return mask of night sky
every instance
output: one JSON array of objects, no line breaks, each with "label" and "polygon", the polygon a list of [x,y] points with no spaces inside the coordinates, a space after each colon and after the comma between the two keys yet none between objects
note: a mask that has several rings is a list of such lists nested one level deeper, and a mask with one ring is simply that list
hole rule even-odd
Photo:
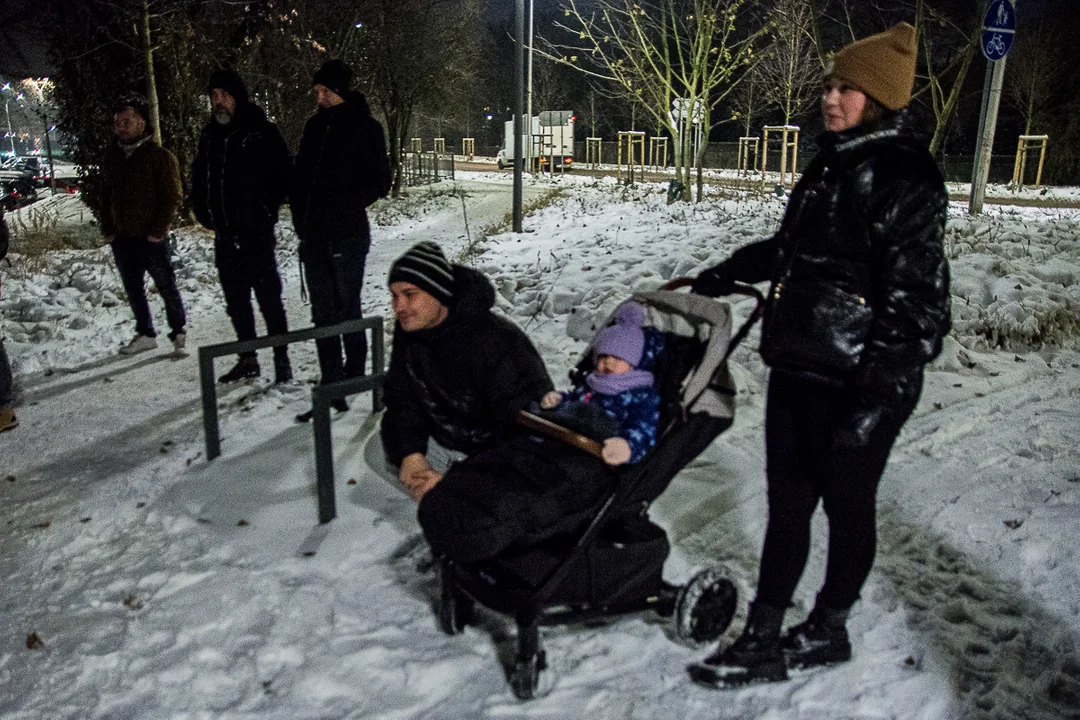
[{"label": "night sky", "polygon": [[49,75],[51,69],[47,48],[48,38],[44,26],[47,22],[44,18],[53,0],[0,0],[0,76],[7,78],[40,77]]}]

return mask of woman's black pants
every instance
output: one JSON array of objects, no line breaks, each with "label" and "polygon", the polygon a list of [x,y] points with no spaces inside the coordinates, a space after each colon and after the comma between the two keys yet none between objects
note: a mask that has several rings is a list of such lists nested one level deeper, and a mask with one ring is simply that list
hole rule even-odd
[{"label": "woman's black pants", "polygon": [[853,391],[775,371],[770,374],[766,411],[766,451],[769,514],[759,574],[757,601],[783,610],[789,605],[808,558],[812,515],[821,500],[830,526],[825,580],[817,599],[819,604],[841,611],[854,605],[871,568],[876,552],[876,491],[897,434],[917,404],[921,386],[921,376],[903,397],[886,406],[886,411],[862,447],[837,443],[838,432],[851,418],[857,403]]}]

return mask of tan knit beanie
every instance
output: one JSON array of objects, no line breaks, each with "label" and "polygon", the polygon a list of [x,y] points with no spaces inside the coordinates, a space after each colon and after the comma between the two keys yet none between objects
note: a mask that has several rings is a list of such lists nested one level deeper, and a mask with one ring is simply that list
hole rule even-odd
[{"label": "tan knit beanie", "polygon": [[844,47],[835,53],[826,65],[825,76],[839,79],[855,87],[888,109],[895,110],[905,107],[910,101],[915,77],[917,45],[915,28],[906,22],[901,22],[888,30],[857,41]]}]

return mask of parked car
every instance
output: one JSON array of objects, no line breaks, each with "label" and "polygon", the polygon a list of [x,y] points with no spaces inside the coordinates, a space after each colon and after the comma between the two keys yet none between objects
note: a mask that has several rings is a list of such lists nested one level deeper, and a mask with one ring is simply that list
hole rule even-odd
[{"label": "parked car", "polygon": [[[50,183],[50,168],[48,158],[41,156],[32,155],[12,157],[4,161],[0,168],[0,180],[21,179],[29,179],[35,187],[43,187]],[[58,180],[67,175],[75,176],[75,165],[54,159],[53,166],[55,176]]]},{"label": "parked car", "polygon": [[0,204],[9,212],[34,202],[37,198],[37,192],[32,183],[24,179],[1,179],[0,184]]}]

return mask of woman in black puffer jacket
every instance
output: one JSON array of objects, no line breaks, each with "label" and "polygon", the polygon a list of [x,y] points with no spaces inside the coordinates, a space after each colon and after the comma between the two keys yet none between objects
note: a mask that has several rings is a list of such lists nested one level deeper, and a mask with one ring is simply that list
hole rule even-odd
[{"label": "woman in black puffer jacket", "polygon": [[[771,368],[766,409],[766,443],[769,516],[756,594],[744,632],[734,644],[689,667],[692,678],[705,685],[728,686],[787,678],[786,670],[846,661],[852,652],[844,623],[870,571],[876,550],[876,490],[894,441],[920,397],[924,365],[936,357],[950,325],[948,268],[942,245],[948,200],[943,179],[932,157],[908,129],[907,110],[915,75],[915,28],[904,23],[841,49],[827,68],[822,102],[826,131],[818,140],[820,150],[794,189],[782,225],[775,237],[743,248],[695,279],[694,292],[714,296],[727,293],[733,282],[771,282],[762,328],[761,355]],[[811,516],[820,500],[830,521],[826,577],[809,618],[780,635],[781,622],[809,556]]]}]

